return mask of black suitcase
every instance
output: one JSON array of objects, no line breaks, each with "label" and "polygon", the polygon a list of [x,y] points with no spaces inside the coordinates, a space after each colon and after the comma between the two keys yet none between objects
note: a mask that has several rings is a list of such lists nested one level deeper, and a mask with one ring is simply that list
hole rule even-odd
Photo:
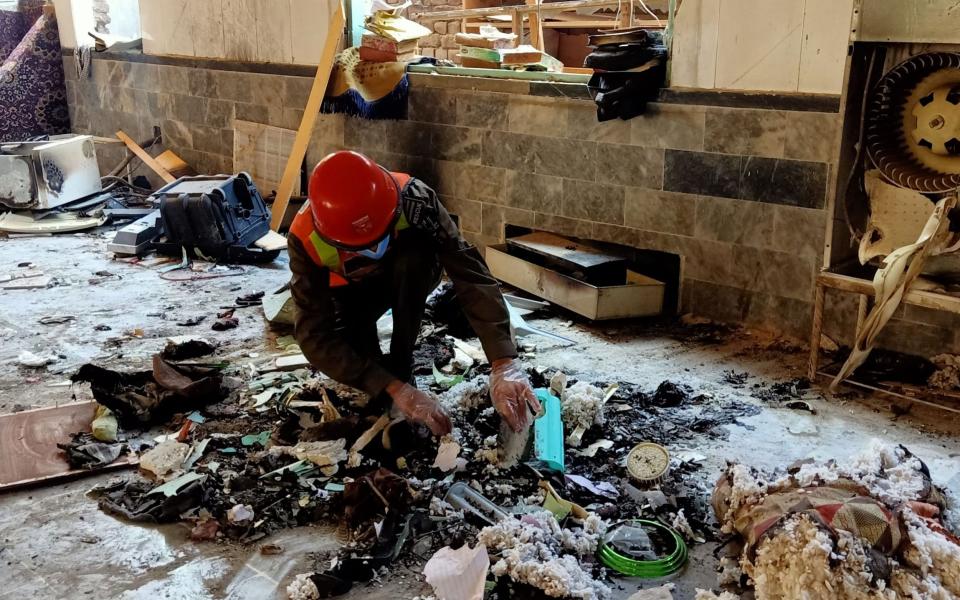
[{"label": "black suitcase", "polygon": [[248,174],[183,177],[157,191],[154,195],[160,198],[160,209],[165,237],[158,245],[158,251],[169,254],[179,254],[183,248],[200,257],[232,261],[268,261],[276,257],[280,251],[266,252],[252,245],[269,231],[270,212]]}]

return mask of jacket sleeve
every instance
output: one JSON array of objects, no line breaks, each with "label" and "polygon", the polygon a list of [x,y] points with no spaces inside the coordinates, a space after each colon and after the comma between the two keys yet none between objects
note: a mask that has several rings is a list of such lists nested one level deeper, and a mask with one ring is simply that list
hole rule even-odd
[{"label": "jacket sleeve", "polygon": [[509,314],[497,280],[492,276],[478,250],[464,239],[453,220],[440,201],[435,191],[418,179],[411,179],[403,191],[403,209],[408,222],[413,227],[429,234],[437,240],[441,265],[453,283],[457,299],[477,335],[490,362],[518,355],[510,330]]},{"label": "jacket sleeve", "polygon": [[342,331],[337,329],[333,299],[329,283],[329,270],[316,265],[302,247],[299,240],[291,236],[288,240],[288,251],[291,273],[291,291],[295,306],[295,337],[303,353],[313,366],[334,380],[362,390],[371,395],[379,395],[395,377],[375,361],[373,357],[362,356],[348,343]]}]

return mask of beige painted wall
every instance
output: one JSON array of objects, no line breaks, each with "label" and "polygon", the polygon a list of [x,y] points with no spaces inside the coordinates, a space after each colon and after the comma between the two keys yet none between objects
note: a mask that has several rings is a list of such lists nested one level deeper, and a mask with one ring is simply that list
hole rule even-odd
[{"label": "beige painted wall", "polygon": [[853,0],[683,0],[676,14],[670,85],[677,87],[840,94],[852,14]]},{"label": "beige painted wall", "polygon": [[148,54],[187,56],[276,63],[316,64],[320,56],[330,17],[339,0],[140,0],[140,8],[144,52]]}]

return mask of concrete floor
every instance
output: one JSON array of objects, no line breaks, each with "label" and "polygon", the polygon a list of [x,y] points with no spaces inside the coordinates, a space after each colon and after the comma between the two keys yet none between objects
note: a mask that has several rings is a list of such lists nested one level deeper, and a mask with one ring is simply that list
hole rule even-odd
[{"label": "concrete floor", "polygon": [[[209,330],[213,314],[240,294],[277,288],[287,280],[285,258],[266,268],[249,267],[245,275],[180,284],[161,280],[157,270],[114,262],[105,247],[110,234],[96,233],[55,237],[0,240],[0,273],[24,261],[57,278],[61,285],[41,290],[0,292],[0,415],[24,407],[38,407],[90,397],[85,390],[51,385],[66,380],[73,369],[87,360],[122,368],[142,367],[169,335],[199,333],[222,344],[220,355],[237,362],[272,353],[272,338],[258,308],[239,309],[241,327],[224,333]],[[308,553],[335,549],[339,543],[332,530],[318,527],[284,531],[269,539],[285,548],[281,555],[264,556],[254,547],[188,541],[185,526],[144,527],[123,522],[100,512],[84,491],[109,476],[93,476],[69,483],[0,495],[0,598],[93,598],[244,599],[285,598],[283,590],[293,574],[309,569]],[[736,460],[771,469],[808,456],[820,459],[850,455],[876,437],[904,444],[929,465],[935,481],[960,493],[958,420],[955,415],[915,405],[907,416],[894,417],[887,399],[857,396],[840,399],[827,396],[813,402],[819,413],[815,416],[774,407],[741,421],[753,428],[732,425],[730,438],[694,448],[708,457],[701,472],[706,492],[727,460]],[[652,391],[664,379],[686,382],[698,392],[753,401],[748,387],[737,388],[723,381],[723,371],[749,372],[750,383],[778,381],[801,375],[805,352],[788,349],[760,333],[742,332],[724,344],[707,346],[685,343],[632,326],[627,334],[620,325],[596,326],[550,318],[539,325],[580,342],[575,348],[562,348],[537,340],[536,364],[573,373],[582,379],[630,381]],[[347,598],[410,598],[430,591],[415,571],[398,565],[383,582],[356,588]],[[710,544],[695,547],[688,567],[675,577],[677,599],[693,598],[694,587],[716,587]],[[52,349],[66,357],[44,370],[20,368],[13,363],[21,350],[39,351]],[[78,319],[64,325],[40,325],[40,316],[69,313]],[[194,328],[176,326],[176,322],[205,313],[207,321]],[[624,598],[639,586],[638,582],[623,581],[617,595]],[[117,276],[93,285],[88,282],[104,269]],[[142,339],[123,336],[135,328],[143,329]],[[112,327],[108,332],[93,329],[100,323]],[[798,436],[787,428],[811,432]]]}]

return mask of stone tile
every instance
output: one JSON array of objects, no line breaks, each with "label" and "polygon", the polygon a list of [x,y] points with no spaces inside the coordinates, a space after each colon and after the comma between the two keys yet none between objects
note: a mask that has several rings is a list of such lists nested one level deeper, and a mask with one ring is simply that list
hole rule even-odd
[{"label": "stone tile", "polygon": [[593,225],[590,221],[568,218],[556,215],[540,213],[535,213],[535,228],[541,230],[547,231],[562,235],[585,239],[589,239],[592,235],[593,229]]},{"label": "stone tile", "polygon": [[481,234],[503,242],[504,236],[504,227],[508,224],[534,228],[535,222],[534,212],[491,204],[483,203],[481,213]]},{"label": "stone tile", "polygon": [[192,95],[208,98],[218,98],[219,94],[218,85],[219,81],[215,75],[215,71],[197,68],[190,68],[188,71],[188,82],[189,88],[188,92]]},{"label": "stone tile", "polygon": [[250,103],[253,101],[253,93],[249,81],[250,76],[248,74],[230,71],[218,71],[214,71],[214,78],[218,92],[218,97],[227,100],[232,100],[237,102]]},{"label": "stone tile", "polygon": [[537,137],[534,146],[536,159],[534,171],[539,174],[559,176],[587,180],[593,180],[598,177],[597,166],[597,143],[578,140]]},{"label": "stone tile", "polygon": [[530,173],[534,172],[536,161],[535,143],[537,138],[529,135],[490,131],[483,131],[482,136],[482,164]]},{"label": "stone tile", "polygon": [[283,96],[282,100],[283,106],[302,110],[306,106],[313,84],[313,79],[311,78],[292,76],[282,76],[283,86]]},{"label": "stone tile", "polygon": [[657,104],[649,104],[646,113],[628,121],[631,125],[630,143],[639,146],[687,150],[704,150],[705,122],[706,111],[703,107]]},{"label": "stone tile", "polygon": [[448,90],[411,87],[408,100],[408,118],[412,121],[446,124],[455,124],[457,116],[457,95]]},{"label": "stone tile", "polygon": [[659,190],[663,186],[664,154],[664,149],[614,144],[606,144],[602,143],[597,145],[597,160],[596,180],[606,183]]},{"label": "stone tile", "polygon": [[636,188],[627,188],[625,204],[625,225],[639,229],[687,235],[693,235],[697,203],[697,196]]},{"label": "stone tile", "polygon": [[65,80],[69,82],[78,80],[75,60],[73,55],[62,55],[62,62]]},{"label": "stone tile", "polygon": [[130,78],[131,82],[131,86],[137,89],[152,91],[157,89],[160,83],[159,70],[159,65],[144,63],[130,63],[131,67]]},{"label": "stone tile", "polygon": [[825,201],[827,174],[827,165],[821,163],[754,157],[742,157],[740,185],[740,198],[750,200],[810,208],[823,208]]},{"label": "stone tile", "polygon": [[158,65],[158,73],[161,89],[165,92],[173,94],[190,94],[190,69],[184,67],[180,67],[167,65]]},{"label": "stone tile", "polygon": [[115,62],[111,71],[110,71],[107,83],[112,86],[123,87],[130,87],[132,83],[131,71],[132,67],[131,63],[126,61],[119,61]]},{"label": "stone tile", "polygon": [[563,184],[563,197],[561,214],[567,217],[605,223],[622,225],[624,221],[625,190],[623,187],[569,179],[564,179]]},{"label": "stone tile", "polygon": [[252,103],[257,104],[271,106],[282,106],[283,104],[281,96],[283,92],[283,76],[277,75],[257,73],[244,73],[238,75],[248,87],[250,91]]},{"label": "stone tile", "polygon": [[470,244],[475,247],[483,254],[487,246],[495,245],[501,243],[499,239],[486,236],[480,233],[464,231],[462,233],[465,240]]},{"label": "stone tile", "polygon": [[199,124],[203,124],[206,118],[208,100],[202,97],[177,94],[171,95],[172,105],[172,113],[179,120],[190,123]]},{"label": "stone tile", "polygon": [[402,120],[400,121],[384,121],[386,129],[386,146],[390,151],[415,156],[430,156],[433,150],[431,141],[432,125]]},{"label": "stone tile", "polygon": [[638,240],[639,235],[637,230],[627,227],[602,223],[592,223],[591,239],[606,242],[628,246],[634,248],[639,246]]},{"label": "stone tile", "polygon": [[733,264],[735,270],[730,273],[729,284],[752,290],[809,302],[813,296],[813,284],[817,261],[811,257],[801,257],[791,254],[739,245],[733,247]]},{"label": "stone tile", "polygon": [[94,57],[91,57],[91,61],[89,66],[88,81],[100,85],[106,85],[110,83],[111,74],[117,65],[117,61],[105,60]]},{"label": "stone tile", "polygon": [[928,357],[950,350],[954,342],[954,330],[895,319],[890,321],[877,337],[877,346],[900,352]]},{"label": "stone tile", "polygon": [[299,109],[284,107],[282,109],[270,114],[280,114],[281,116],[279,122],[273,121],[269,124],[294,131],[298,130],[302,122],[304,111]]},{"label": "stone tile", "polygon": [[710,197],[699,197],[696,203],[696,220],[694,235],[699,238],[758,247],[770,248],[775,246],[775,211],[777,207],[749,201]]},{"label": "stone tile", "polygon": [[[956,331],[960,331],[960,315],[944,311],[935,310],[913,305],[905,305],[903,320],[911,322],[925,324],[937,327],[946,328]],[[931,348],[931,351],[937,354],[938,350]]]},{"label": "stone tile", "polygon": [[597,122],[596,109],[594,105],[568,106],[566,112],[566,128],[565,135],[570,138],[591,141],[624,144],[631,142],[631,123],[637,119],[626,121],[618,119],[602,122]]},{"label": "stone tile", "polygon": [[681,253],[685,258],[685,268],[686,276],[703,281],[708,281],[728,285],[735,285],[732,279],[741,266],[734,264],[734,246],[727,243],[703,239],[685,237],[679,240]]},{"label": "stone tile", "polygon": [[344,121],[344,145],[348,148],[360,151],[369,150],[375,151],[396,150],[388,147],[386,134],[387,128],[385,121],[372,120],[353,117],[347,117]]},{"label": "stone tile", "polygon": [[511,96],[508,105],[508,127],[511,132],[553,137],[565,136],[567,119],[564,113],[568,108],[552,99],[537,99],[527,96]]},{"label": "stone tile", "polygon": [[591,94],[587,85],[582,83],[562,83],[539,81],[530,81],[530,95],[557,98],[564,98],[582,100],[592,100]]},{"label": "stone tile", "polygon": [[819,258],[823,256],[826,231],[826,212],[821,209],[813,209],[785,206],[773,206],[774,220],[774,238],[775,244],[778,249],[798,255]]},{"label": "stone tile", "polygon": [[228,100],[214,99],[207,99],[207,106],[206,115],[204,123],[209,126],[222,128],[231,127],[234,119],[234,103]]},{"label": "stone tile", "polygon": [[785,113],[778,111],[739,109],[729,109],[711,108],[706,111],[705,125],[704,149],[708,151],[779,158],[783,156],[787,126]]},{"label": "stone tile", "polygon": [[460,232],[469,232],[480,233],[481,229],[481,203],[476,201],[463,199],[449,196],[441,196],[441,200],[443,204],[451,214],[458,215]]},{"label": "stone tile", "polygon": [[505,171],[497,168],[446,161],[436,161],[437,183],[437,190],[441,195],[498,204],[503,204]]},{"label": "stone tile", "polygon": [[[193,142],[193,148],[198,151],[216,154],[226,154],[227,152],[223,145],[220,130],[202,125],[191,124],[190,126]],[[232,138],[229,152],[232,154]]]},{"label": "stone tile", "polygon": [[563,182],[562,178],[511,171],[506,171],[505,182],[505,201],[507,205],[540,213],[559,214],[562,206]]},{"label": "stone tile", "polygon": [[270,124],[278,122],[281,118],[282,109],[278,106],[257,105],[244,103],[237,103],[235,106],[235,119],[245,121],[264,124]]},{"label": "stone tile", "polygon": [[784,157],[809,161],[830,163],[835,162],[839,151],[839,132],[842,119],[839,114],[829,113],[801,112],[787,112],[786,117],[786,129]]},{"label": "stone tile", "polygon": [[409,161],[410,157],[404,155],[391,152],[377,151],[369,151],[364,153],[372,160],[389,171],[400,172],[408,172],[409,168]]},{"label": "stone tile", "polygon": [[731,322],[742,322],[746,317],[756,293],[728,286],[697,280],[684,280],[684,284],[688,289],[690,309],[696,315],[720,321]]},{"label": "stone tile", "polygon": [[740,191],[740,171],[741,157],[720,154],[674,150],[667,149],[665,155],[663,190],[669,191],[732,198],[738,198]]},{"label": "stone tile", "polygon": [[455,99],[456,107],[456,124],[465,126],[496,130],[506,130],[508,122],[507,108],[508,104],[508,96],[503,94],[475,93],[473,94],[458,94]]},{"label": "stone tile", "polygon": [[436,125],[432,127],[431,144],[435,158],[442,160],[448,160],[474,164],[480,164],[482,156],[482,133],[479,129],[441,125]]}]

